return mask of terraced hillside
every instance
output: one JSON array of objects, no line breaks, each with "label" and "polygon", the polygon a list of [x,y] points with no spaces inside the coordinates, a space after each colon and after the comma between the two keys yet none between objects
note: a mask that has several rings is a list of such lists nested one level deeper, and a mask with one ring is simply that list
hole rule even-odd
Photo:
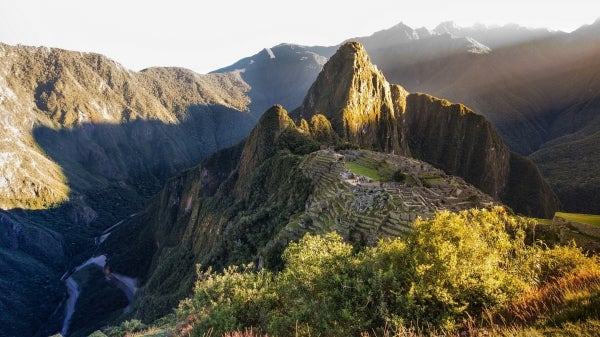
[{"label": "terraced hillside", "polygon": [[[348,239],[365,243],[375,243],[378,238],[401,236],[417,217],[430,218],[439,210],[449,210],[456,211],[476,207],[489,207],[498,203],[490,197],[458,177],[450,176],[426,163],[412,158],[364,150],[349,150],[338,152],[329,149],[312,153],[305,158],[301,165],[304,173],[313,182],[314,190],[307,200],[304,213],[297,216],[288,224],[287,229],[295,232],[296,236],[303,231],[322,233],[335,231]],[[393,181],[384,175],[378,181],[355,173],[348,167],[347,163],[354,163],[375,170],[391,172],[400,172],[395,175],[403,177],[402,181]]]}]

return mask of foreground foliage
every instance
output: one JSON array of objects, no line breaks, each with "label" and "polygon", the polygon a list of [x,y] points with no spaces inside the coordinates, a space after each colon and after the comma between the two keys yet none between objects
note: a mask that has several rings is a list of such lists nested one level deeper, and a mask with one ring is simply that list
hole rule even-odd
[{"label": "foreground foliage", "polygon": [[[600,292],[600,270],[597,259],[586,256],[574,246],[548,248],[541,244],[526,244],[526,228],[531,224],[526,219],[510,215],[501,206],[490,210],[471,210],[458,213],[441,212],[432,220],[416,220],[413,230],[407,237],[381,240],[375,247],[357,248],[346,242],[336,233],[321,235],[306,234],[299,242],[292,242],[283,254],[285,268],[277,274],[267,270],[255,271],[251,265],[230,267],[220,274],[198,267],[198,278],[193,296],[181,302],[177,311],[178,331],[181,335],[203,336],[209,334],[216,336],[251,328],[258,334],[281,336],[303,335],[358,336],[367,332],[380,335],[410,332],[415,334],[495,331],[499,325],[521,326],[553,322],[559,324],[576,319],[598,318],[597,304]],[[551,310],[562,305],[577,306],[579,311],[562,309],[560,314]],[[565,290],[561,300],[558,294]]]}]

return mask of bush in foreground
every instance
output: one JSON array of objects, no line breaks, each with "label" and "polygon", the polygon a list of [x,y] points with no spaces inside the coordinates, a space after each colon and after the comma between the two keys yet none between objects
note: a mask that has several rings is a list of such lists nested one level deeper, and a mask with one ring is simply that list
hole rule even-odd
[{"label": "bush in foreground", "polygon": [[222,273],[198,270],[198,278],[193,296],[181,302],[177,311],[180,334],[203,336],[210,332],[214,336],[252,328],[258,335],[287,336],[303,335],[356,336],[369,332],[378,335],[411,331],[415,333],[475,331],[474,325],[497,324],[492,317],[507,318],[506,311],[521,308],[530,294],[549,288],[559,280],[587,271],[598,272],[598,263],[573,246],[548,248],[540,244],[525,245],[525,228],[530,225],[526,219],[508,214],[504,208],[497,207],[491,210],[471,210],[458,213],[442,212],[430,220],[417,220],[411,233],[405,238],[383,239],[375,246],[358,250],[335,233],[320,235],[307,234],[298,242],[291,243],[284,253],[285,268],[281,272],[255,271],[249,266],[228,268]]}]

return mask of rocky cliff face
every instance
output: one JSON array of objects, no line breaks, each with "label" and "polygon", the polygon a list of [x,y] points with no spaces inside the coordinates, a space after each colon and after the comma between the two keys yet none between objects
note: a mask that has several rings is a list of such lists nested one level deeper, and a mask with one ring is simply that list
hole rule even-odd
[{"label": "rocky cliff face", "polygon": [[424,94],[410,94],[399,85],[390,85],[382,74],[371,62],[364,48],[359,43],[349,42],[340,47],[337,53],[333,55],[309,91],[303,104],[292,113],[298,121],[321,114],[331,121],[332,128],[340,139],[362,147],[413,156],[433,164],[451,174],[460,176],[492,196],[507,201],[516,211],[543,217],[551,217],[558,204],[551,190],[541,177],[531,180],[532,186],[526,188],[538,191],[530,199],[523,198],[517,203],[507,197],[507,190],[520,194],[525,187],[509,186],[512,180],[511,175],[539,173],[532,163],[523,164],[519,170],[511,167],[511,154],[501,137],[486,119],[463,105],[456,104]]},{"label": "rocky cliff face", "polygon": [[510,151],[503,142],[500,136],[483,116],[475,113],[465,106],[460,104],[453,104],[445,100],[436,98],[426,94],[411,94],[406,97],[406,112],[404,116],[404,123],[411,152],[415,157],[433,164],[450,174],[461,176],[490,195],[499,198],[506,185],[509,172],[509,165]]},{"label": "rocky cliff face", "polygon": [[324,67],[314,83],[309,90],[301,106],[293,112],[296,117],[309,119],[316,114],[322,114],[330,121],[333,129],[341,138],[364,147],[373,148],[388,152],[403,153],[399,140],[395,113],[390,86],[382,74],[371,62],[363,47],[358,43],[348,43],[341,46]]},{"label": "rocky cliff face", "polygon": [[433,164],[449,174],[458,175],[487,193],[504,202],[518,212],[534,216],[547,218],[552,216],[559,208],[559,202],[551,188],[545,181],[536,165],[530,160],[510,151],[499,135],[485,118],[461,104],[455,104],[424,94],[409,94],[407,98],[407,107],[404,121],[411,152],[415,157]]}]

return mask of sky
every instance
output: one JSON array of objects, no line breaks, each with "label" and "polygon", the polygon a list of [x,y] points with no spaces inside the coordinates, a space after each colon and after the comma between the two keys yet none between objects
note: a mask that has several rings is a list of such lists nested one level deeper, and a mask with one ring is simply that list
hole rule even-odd
[{"label": "sky", "polygon": [[319,0],[276,1],[268,0],[212,0],[206,1],[158,0],[0,0],[0,42],[12,45],[45,46],[79,51],[100,53],[135,71],[154,66],[175,66],[188,68],[200,73],[206,73],[229,65],[242,58],[256,54],[264,48],[283,43],[331,46],[353,37],[366,36],[391,27],[401,22],[413,28],[425,27],[431,29],[445,21],[453,21],[460,26],[470,26],[476,23],[488,25],[502,25],[513,23],[532,28],[545,28],[570,32],[585,24],[590,24],[600,17],[600,3],[596,0],[543,1],[539,0],[506,0],[502,1],[444,0],[360,0],[333,1]]}]

